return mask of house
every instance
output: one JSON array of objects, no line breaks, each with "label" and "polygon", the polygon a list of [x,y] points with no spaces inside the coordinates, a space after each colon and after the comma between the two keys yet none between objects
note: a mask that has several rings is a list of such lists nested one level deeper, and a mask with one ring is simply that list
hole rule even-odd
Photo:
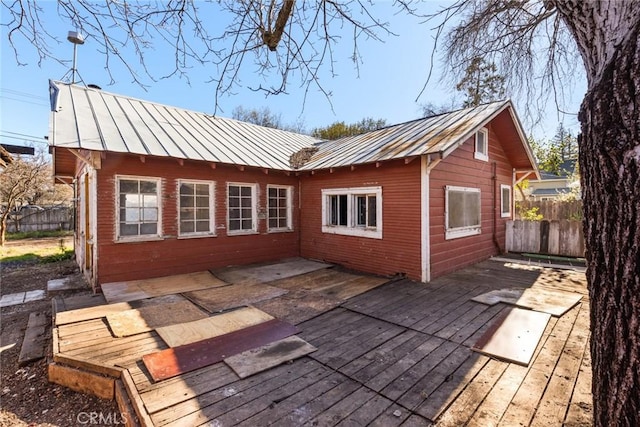
[{"label": "house", "polygon": [[577,159],[564,159],[560,165],[558,173],[540,171],[540,178],[537,180],[529,180],[528,195],[529,199],[534,201],[551,200],[555,200],[567,195],[576,190],[580,185],[579,180],[575,176]]},{"label": "house", "polygon": [[322,260],[381,275],[402,274],[422,282],[504,251],[505,225],[513,211],[513,183],[539,173],[510,100],[418,120],[335,141],[319,141],[311,137],[129,98],[93,88],[51,81],[50,86],[52,106],[50,138],[56,180],[74,185],[77,203],[76,258],[95,289],[103,283],[169,275],[299,256]]}]

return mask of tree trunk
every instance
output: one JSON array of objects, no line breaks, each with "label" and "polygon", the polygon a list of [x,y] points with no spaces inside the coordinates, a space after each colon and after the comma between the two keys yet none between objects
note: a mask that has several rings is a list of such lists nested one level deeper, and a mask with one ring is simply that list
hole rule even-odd
[{"label": "tree trunk", "polygon": [[611,60],[601,73],[601,77],[593,81],[582,104],[579,116],[582,134],[580,138],[580,163],[584,205],[584,227],[586,243],[587,272],[591,310],[591,350],[593,369],[594,425],[599,426],[637,426],[640,419],[640,45],[639,41],[640,25],[636,23],[623,43],[618,46]]}]

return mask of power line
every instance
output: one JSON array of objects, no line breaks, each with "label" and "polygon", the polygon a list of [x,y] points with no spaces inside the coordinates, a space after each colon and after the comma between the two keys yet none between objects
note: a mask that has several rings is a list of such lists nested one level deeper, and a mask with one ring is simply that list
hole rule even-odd
[{"label": "power line", "polygon": [[0,135],[0,138],[7,139],[12,139],[25,142],[31,142],[41,144],[48,144],[48,141],[44,140],[37,140],[28,138],[20,137],[5,135]]},{"label": "power line", "polygon": [[38,102],[27,100],[9,97],[8,96],[0,95],[0,98],[3,98],[9,100],[26,103],[29,104],[41,106],[48,106],[50,105],[42,102]]},{"label": "power line", "polygon": [[15,132],[3,130],[0,132],[5,133],[15,135],[32,138],[41,139],[45,139],[44,137],[34,136],[36,135],[31,135]]},{"label": "power line", "polygon": [[30,98],[43,101],[47,101],[48,99],[47,97],[43,96],[15,90],[12,89],[0,88],[0,92],[5,92],[16,96],[20,96],[28,98]]}]

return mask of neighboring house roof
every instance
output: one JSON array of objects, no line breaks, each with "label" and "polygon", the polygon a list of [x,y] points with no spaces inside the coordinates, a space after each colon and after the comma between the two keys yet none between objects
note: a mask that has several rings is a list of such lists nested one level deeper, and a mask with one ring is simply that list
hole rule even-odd
[{"label": "neighboring house roof", "polygon": [[526,170],[537,171],[536,165],[511,102],[507,100],[464,109],[391,126],[363,134],[320,143],[316,146],[320,148],[300,170],[309,170],[323,168],[330,168],[376,162],[429,154],[439,154],[444,158],[493,119],[497,119],[497,131],[503,134],[506,145],[505,150],[515,168]]},{"label": "neighboring house roof", "polygon": [[289,159],[292,154],[317,142],[313,137],[214,116],[109,93],[98,89],[54,81],[50,81],[53,116],[50,143],[54,147],[146,155],[224,163],[274,169],[289,170]]},{"label": "neighboring house roof", "polygon": [[561,162],[558,168],[559,173],[548,172],[544,171],[540,171],[540,179],[544,181],[545,180],[565,180],[571,176],[574,172],[576,167],[577,159],[568,159]]},{"label": "neighboring house roof", "polygon": [[535,189],[535,190],[531,192],[531,196],[537,197],[546,196],[552,196],[564,194],[567,194],[571,192],[571,188],[565,187],[557,188],[547,188]]}]

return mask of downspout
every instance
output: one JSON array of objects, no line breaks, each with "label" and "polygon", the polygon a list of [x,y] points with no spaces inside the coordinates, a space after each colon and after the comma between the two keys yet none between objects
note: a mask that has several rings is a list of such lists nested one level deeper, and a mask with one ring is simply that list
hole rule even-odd
[{"label": "downspout", "polygon": [[498,251],[498,254],[502,254],[502,250],[497,239],[497,178],[497,162],[494,161],[492,166],[493,168],[493,177],[492,175],[493,186],[492,197],[493,201],[492,206],[493,204],[493,225],[492,236],[493,242]]},{"label": "downspout", "polygon": [[439,153],[439,158],[434,161],[429,154],[421,157],[421,209],[422,213],[421,218],[421,263],[422,267],[421,278],[422,282],[430,282],[431,278],[430,257],[430,215],[429,211],[430,207],[430,172],[442,159],[442,153]]}]

